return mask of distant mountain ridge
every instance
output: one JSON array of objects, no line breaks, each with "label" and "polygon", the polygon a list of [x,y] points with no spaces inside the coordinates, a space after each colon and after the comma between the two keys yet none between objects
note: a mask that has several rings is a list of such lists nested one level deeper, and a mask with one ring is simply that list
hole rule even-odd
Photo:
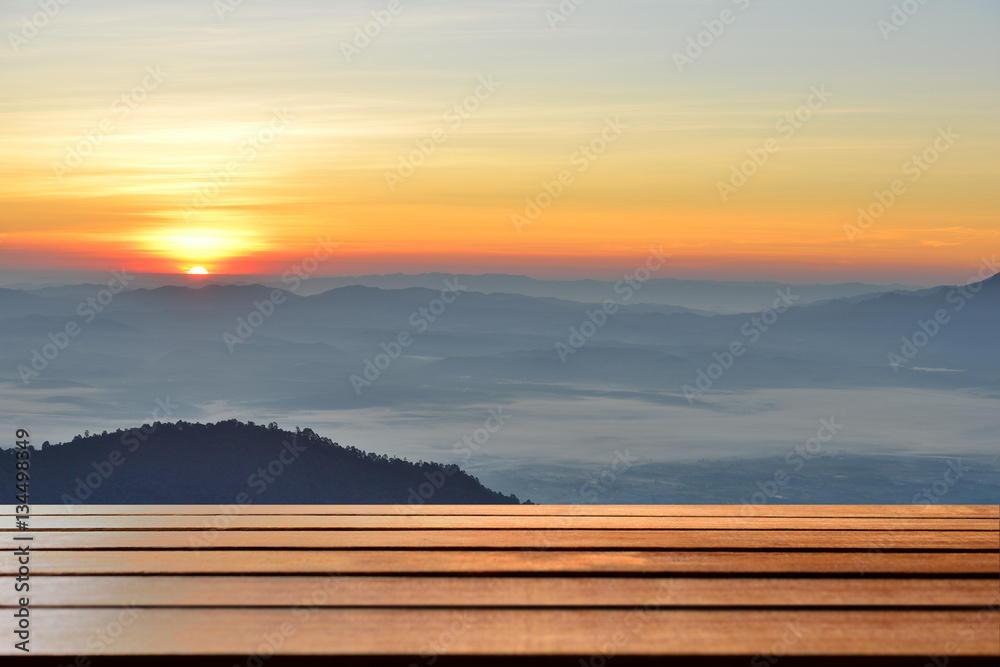
[{"label": "distant mountain ridge", "polygon": [[[298,293],[307,296],[334,288],[355,285],[388,289],[400,289],[416,287],[439,288],[445,280],[457,280],[471,291],[488,294],[507,293],[533,297],[548,297],[587,303],[599,303],[607,299],[617,299],[621,296],[615,289],[623,280],[569,279],[538,279],[525,276],[502,274],[463,274],[425,273],[353,276],[349,277],[316,277],[304,282]],[[774,297],[775,290],[787,287],[790,283],[767,281],[721,281],[662,278],[654,275],[640,284],[628,300],[631,304],[654,304],[694,312],[750,312],[765,309]],[[794,286],[803,303],[900,290],[917,290],[921,287],[899,284],[879,285],[851,282],[832,284],[800,284]],[[281,283],[268,283],[281,287]]]},{"label": "distant mountain ridge", "polygon": [[[311,296],[340,287],[361,286],[395,290],[411,288],[441,289],[445,280],[458,280],[467,290],[488,294],[499,293],[518,294],[531,297],[548,297],[587,303],[597,303],[621,297],[615,290],[627,272],[621,278],[604,280],[592,279],[542,279],[510,274],[451,274],[447,273],[387,274],[352,276],[314,276],[304,280],[295,279],[296,284],[284,281],[281,276],[214,275],[195,281],[186,276],[162,274],[137,274],[129,284],[130,289],[154,290],[163,286],[192,287],[215,283],[236,287],[258,284],[290,291],[300,296]],[[924,287],[899,284],[869,284],[857,282],[826,284],[800,284],[771,281],[729,281],[668,278],[654,273],[627,300],[632,304],[651,304],[674,307],[675,312],[688,311],[707,313],[753,312],[767,307],[776,290],[791,285],[796,288],[802,304],[898,290],[918,290]],[[7,287],[26,290],[37,296],[83,297],[93,293],[102,286],[88,281],[78,284],[37,286],[21,283]]]},{"label": "distant mountain ridge", "polygon": [[[78,437],[68,444],[45,445],[31,453],[31,498],[33,503],[54,504],[405,504],[519,504],[519,499],[490,490],[454,465],[406,461],[342,446],[308,429],[289,431],[279,429],[275,423],[265,426],[231,420],[212,424],[155,422],[131,429]],[[15,449],[1,451],[13,470]]]},{"label": "distant mountain ridge", "polygon": [[[259,422],[303,423],[386,452],[419,452],[422,459],[462,465],[494,488],[552,502],[574,502],[586,472],[599,472],[604,452],[629,444],[651,462],[679,458],[704,439],[721,452],[772,452],[778,441],[792,447],[814,416],[850,420],[836,451],[978,456],[995,449],[995,400],[1000,400],[997,334],[1000,329],[1000,276],[977,283],[846,297],[806,304],[795,286],[783,288],[792,307],[771,310],[777,294],[770,293],[765,309],[749,313],[702,313],[619,298],[606,313],[601,302],[477,292],[467,282],[452,302],[441,302],[443,285],[394,289],[352,285],[309,296],[262,285],[201,285],[132,289],[119,293],[94,317],[81,316],[78,304],[101,293],[101,284],[26,292],[0,289],[0,392],[8,418],[29,428],[37,439],[68,442],[85,427],[93,431],[146,421],[160,400],[177,407],[165,421],[216,422],[234,417]],[[205,451],[248,452],[207,438],[200,448],[182,447],[176,458],[154,457],[138,468],[159,476],[131,478],[127,471],[147,451],[127,452],[124,466],[107,463],[122,437],[111,433],[104,449],[76,456],[74,443],[38,452],[51,469],[38,482],[56,503],[92,478],[108,493],[95,464],[128,482],[121,498],[147,498],[152,490],[168,501],[167,485],[185,484]],[[258,469],[215,465],[216,475],[196,476],[183,497],[231,503],[239,492],[257,500],[247,481]],[[436,464],[421,472],[395,464],[392,502],[445,502],[433,483],[449,467]],[[311,474],[295,483],[297,462],[260,496],[260,502],[299,502],[315,496],[334,503],[330,484],[318,495]],[[555,459],[581,476],[558,496],[534,466]],[[494,406],[514,415],[512,425],[495,435],[477,427]],[[457,438],[474,433],[483,436],[475,458],[463,458],[452,448]],[[246,454],[256,467],[280,454],[281,439]],[[665,487],[650,477],[641,497],[655,501]],[[431,500],[409,495],[421,488],[433,491]]]},{"label": "distant mountain ridge", "polygon": [[[485,403],[502,388],[488,380],[523,383],[543,392],[573,393],[572,387],[598,383],[634,388],[678,389],[734,340],[755,345],[722,381],[731,386],[873,386],[907,384],[918,386],[987,386],[996,381],[995,332],[1000,324],[1000,280],[995,275],[979,283],[844,298],[804,305],[793,287],[794,305],[772,325],[752,326],[753,314],[701,314],[653,304],[623,303],[605,321],[594,315],[600,304],[515,294],[463,291],[436,316],[421,315],[441,294],[441,288],[388,289],[353,285],[306,297],[262,285],[206,285],[196,288],[168,287],[122,291],[93,321],[77,316],[77,299],[0,292],[9,306],[0,314],[0,368],[18,382],[24,376],[32,387],[99,385],[114,377],[110,390],[127,392],[120,398],[148,405],[161,385],[190,406],[222,396],[248,399],[258,378],[269,377],[268,405],[280,414],[291,404],[322,409],[368,406],[406,400],[425,401],[429,387],[445,402],[476,395]],[[909,366],[965,370],[962,378],[891,371],[886,357],[938,310],[947,309],[949,321]],[[349,379],[402,333],[411,341],[387,371],[392,382],[378,381],[359,396]],[[69,322],[76,322],[84,332],[47,364],[37,355]],[[586,342],[576,337],[593,316],[603,323]],[[580,347],[564,364],[555,345],[574,343]],[[277,293],[282,303],[264,303]],[[183,415],[205,419],[199,411]]]}]

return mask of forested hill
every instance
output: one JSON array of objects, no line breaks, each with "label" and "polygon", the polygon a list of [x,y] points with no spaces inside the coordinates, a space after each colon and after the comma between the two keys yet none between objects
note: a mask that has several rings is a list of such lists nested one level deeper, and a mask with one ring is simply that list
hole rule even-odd
[{"label": "forested hill", "polygon": [[[55,445],[45,444],[31,453],[30,502],[34,504],[366,504],[517,504],[519,499],[490,490],[456,466],[422,462],[415,463],[342,446],[307,429],[292,432],[279,429],[275,423],[265,426],[233,420],[211,424],[189,423],[156,423],[99,435],[77,436],[72,442]],[[14,450],[3,450],[4,466],[14,474]]]}]

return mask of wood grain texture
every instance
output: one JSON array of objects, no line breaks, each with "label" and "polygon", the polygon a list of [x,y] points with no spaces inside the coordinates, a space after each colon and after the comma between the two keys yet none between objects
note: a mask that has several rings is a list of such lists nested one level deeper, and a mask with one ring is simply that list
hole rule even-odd
[{"label": "wood grain texture", "polygon": [[[37,574],[59,575],[70,574],[284,574],[288,573],[373,574],[415,573],[420,574],[473,574],[505,573],[553,574],[674,573],[816,574],[854,576],[885,574],[946,575],[1000,575],[1000,555],[987,553],[947,552],[871,552],[839,553],[762,551],[758,552],[698,551],[491,551],[487,550],[441,551],[429,549],[418,552],[357,550],[332,551],[314,550],[222,550],[180,551],[161,550],[95,551],[47,551],[32,561],[32,571]],[[17,562],[12,552],[0,552],[0,574],[9,576],[17,573]]]},{"label": "wood grain texture", "polygon": [[309,604],[330,607],[640,607],[655,599],[661,607],[671,606],[786,607],[790,606],[911,607],[985,607],[1000,597],[1000,582],[983,579],[802,579],[780,578],[538,577],[301,576],[45,576],[32,580],[34,607],[111,607],[133,605],[141,607],[267,607]]},{"label": "wood grain texture", "polygon": [[[496,656],[579,656],[601,658],[605,655],[672,656],[863,656],[866,663],[881,656],[1000,656],[1000,508],[979,506],[783,506],[750,508],[714,506],[399,507],[381,506],[183,506],[75,507],[35,507],[28,532],[0,529],[0,538],[31,536],[32,655],[186,656],[215,655],[417,656],[427,665],[435,655]],[[12,549],[0,552],[3,576],[17,576],[19,562]],[[14,596],[10,587],[0,601],[10,615]],[[0,656],[13,653],[13,642],[0,643]]]},{"label": "wood grain texture", "polygon": [[[325,609],[83,609],[38,609],[34,615],[33,655],[74,655],[83,647],[100,643],[102,655],[244,655],[275,649],[284,654],[413,655],[589,655],[612,650],[619,655],[750,655],[780,651],[800,655],[1000,655],[1000,612],[949,611],[798,611],[637,610]],[[14,650],[10,642],[0,643],[0,655],[10,655]]]},{"label": "wood grain texture", "polygon": [[974,531],[883,531],[793,530],[750,531],[740,530],[652,530],[634,531],[558,529],[537,531],[527,530],[484,530],[318,531],[287,530],[283,531],[57,531],[35,533],[33,549],[122,549],[271,548],[282,549],[305,548],[365,548],[408,549],[447,548],[540,549],[758,549],[769,550],[792,549],[905,549],[1000,550],[1000,536],[996,532]]}]

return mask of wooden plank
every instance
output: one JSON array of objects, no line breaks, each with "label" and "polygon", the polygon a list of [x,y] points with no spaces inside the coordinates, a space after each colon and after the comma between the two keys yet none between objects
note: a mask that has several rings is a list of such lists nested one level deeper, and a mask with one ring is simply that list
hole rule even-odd
[{"label": "wooden plank", "polygon": [[[32,655],[91,654],[95,642],[101,641],[102,655],[250,655],[269,648],[282,654],[343,655],[590,655],[603,650],[619,655],[751,655],[762,653],[809,655],[1000,655],[1000,613],[977,611],[838,611],[600,610],[451,610],[359,609],[131,609],[36,609],[32,616]],[[2,642],[0,655],[14,654],[13,642]]]},{"label": "wooden plank", "polygon": [[542,531],[498,530],[288,531],[60,531],[35,533],[32,549],[99,549],[272,548],[371,548],[412,549],[445,548],[546,549],[550,548],[659,549],[910,549],[1000,550],[1000,536],[997,532],[957,531],[903,531],[771,530],[767,531],[661,530],[628,531],[567,529]]},{"label": "wooden plank", "polygon": [[[33,553],[31,564],[33,575],[93,574],[233,574],[338,573],[346,574],[437,573],[487,574],[492,573],[592,573],[596,575],[619,573],[724,573],[799,574],[810,573],[844,575],[911,574],[934,575],[959,574],[1000,575],[1000,555],[991,553],[913,552],[883,552],[827,553],[823,552],[641,551],[437,551],[428,549],[416,554],[404,551],[229,550],[171,551],[167,550],[89,551],[49,551]],[[0,575],[17,574],[18,562],[11,551],[0,552]]]},{"label": "wooden plank", "polygon": [[[990,519],[958,518],[876,518],[742,517],[700,517],[566,516],[555,517],[535,516],[510,516],[312,515],[219,515],[211,516],[135,515],[119,516],[106,515],[102,516],[35,516],[30,523],[33,531],[64,530],[272,530],[365,529],[369,530],[430,529],[556,530],[561,529],[648,530],[652,529],[751,530],[879,530],[892,531],[925,530],[999,531],[998,521]],[[0,532],[14,532],[12,527],[0,528]]]},{"label": "wooden plank", "polygon": [[[235,505],[33,505],[32,511],[34,515],[150,515],[162,514],[173,515],[257,514],[266,515],[458,515],[481,516],[714,516],[837,517],[858,517],[971,518],[1000,519],[1000,506],[995,505],[690,505],[438,505]],[[0,514],[14,515],[14,505],[0,505]]]},{"label": "wooden plank", "polygon": [[119,606],[158,607],[241,607],[314,605],[330,607],[637,607],[659,597],[661,606],[727,606],[784,607],[788,606],[985,607],[1000,598],[1000,582],[986,579],[853,579],[731,578],[531,577],[293,576],[36,576],[31,579],[33,607],[110,607]]}]

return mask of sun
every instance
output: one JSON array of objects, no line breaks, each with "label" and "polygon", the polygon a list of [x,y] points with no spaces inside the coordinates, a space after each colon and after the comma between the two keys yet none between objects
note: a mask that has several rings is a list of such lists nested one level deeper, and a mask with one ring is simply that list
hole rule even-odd
[{"label": "sun", "polygon": [[187,272],[187,274],[192,275],[207,275],[208,271],[204,268],[199,266],[191,267]]}]

